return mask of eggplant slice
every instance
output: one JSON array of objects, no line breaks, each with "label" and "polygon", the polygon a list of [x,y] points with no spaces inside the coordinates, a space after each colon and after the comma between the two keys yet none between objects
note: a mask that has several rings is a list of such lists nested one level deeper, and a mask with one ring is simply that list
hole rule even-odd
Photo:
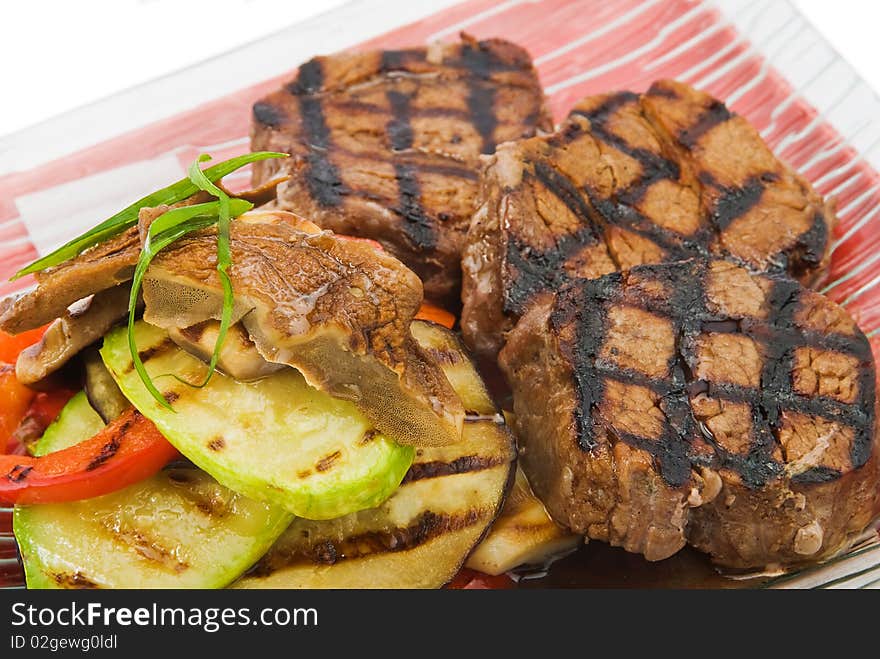
[{"label": "eggplant slice", "polygon": [[322,522],[297,518],[263,558],[233,587],[242,588],[438,588],[452,579],[497,516],[513,478],[515,453],[514,440],[460,342],[451,332],[437,325],[418,321],[412,324],[412,333],[423,348],[441,367],[467,410],[462,440],[452,446],[420,448],[400,488],[382,506]]},{"label": "eggplant slice", "polygon": [[517,467],[515,482],[507,498],[503,509],[488,534],[468,558],[466,567],[492,575],[500,575],[522,565],[546,565],[574,550],[585,541],[582,537],[569,532],[553,521],[540,501],[533,493],[523,471]]}]

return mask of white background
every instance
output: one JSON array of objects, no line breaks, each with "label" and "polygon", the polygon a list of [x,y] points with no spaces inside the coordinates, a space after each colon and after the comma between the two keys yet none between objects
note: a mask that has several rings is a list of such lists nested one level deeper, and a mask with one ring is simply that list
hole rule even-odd
[{"label": "white background", "polygon": [[[126,88],[162,76],[257,39],[286,26],[343,4],[344,0],[3,0],[0,4],[0,83],[3,89],[0,104],[0,137],[68,110],[89,103]],[[877,46],[880,36],[880,3],[873,0],[793,0],[795,4],[876,91],[880,88],[880,60]]]}]

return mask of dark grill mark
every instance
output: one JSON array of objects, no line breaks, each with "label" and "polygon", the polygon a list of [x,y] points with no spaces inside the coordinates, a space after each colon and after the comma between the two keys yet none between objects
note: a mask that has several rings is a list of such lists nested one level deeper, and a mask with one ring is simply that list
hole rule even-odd
[{"label": "dark grill mark", "polygon": [[114,428],[113,433],[109,440],[103,445],[98,455],[90,461],[86,468],[86,471],[91,471],[100,467],[113,457],[119,449],[122,439],[135,420],[139,418],[139,413],[135,412],[132,416],[126,419],[118,428]]},{"label": "dark grill mark", "polygon": [[574,413],[580,449],[590,452],[598,446],[594,430],[594,413],[604,396],[604,380],[593,376],[591,365],[596,362],[606,335],[607,308],[605,301],[611,298],[612,292],[619,288],[623,280],[622,274],[614,273],[595,280],[581,281],[579,287],[570,289],[568,293],[561,296],[550,317],[552,331],[558,335],[566,323],[576,322],[574,345],[565,348],[572,350],[570,362],[575,365],[573,374],[578,401]]},{"label": "dark grill mark", "polygon": [[[578,188],[565,176],[551,167],[546,162],[536,162],[534,168],[535,178],[542,183],[545,188],[564,203],[566,207],[588,227],[592,228],[591,210]],[[592,234],[596,235],[594,230]]]},{"label": "dark grill mark", "polygon": [[[586,117],[591,123],[590,133],[613,148],[631,157],[640,163],[642,170],[641,180],[638,186],[640,190],[639,198],[650,185],[659,180],[664,179],[677,180],[680,176],[680,169],[679,164],[666,158],[661,153],[656,153],[644,148],[631,146],[625,139],[612,132],[607,125],[607,121],[614,112],[625,105],[633,103],[638,104],[639,100],[638,95],[631,92],[622,92],[612,96],[598,107],[590,111],[574,110],[571,114]],[[629,195],[634,196],[632,190]]]},{"label": "dark grill mark", "polygon": [[802,277],[807,271],[816,269],[823,261],[825,254],[825,249],[828,244],[828,225],[823,213],[817,212],[814,216],[812,225],[809,230],[799,236],[795,247],[787,252],[783,251],[774,256],[772,260],[777,271],[786,272],[797,278]]},{"label": "dark grill mark", "polygon": [[199,343],[208,325],[207,321],[181,329],[180,332],[182,336],[193,343]]},{"label": "dark grill mark", "polygon": [[318,472],[323,472],[329,470],[332,466],[342,455],[341,451],[336,451],[320,459],[315,465],[315,470]]},{"label": "dark grill mark", "polygon": [[423,61],[426,53],[423,49],[413,48],[415,49],[389,50],[382,51],[380,70],[382,73],[386,73],[407,70],[407,64],[414,61]]},{"label": "dark grill mark", "polygon": [[[176,347],[176,345],[171,338],[166,336],[161,342],[153,346],[151,346],[143,350],[138,353],[140,360],[144,363],[165,353]],[[134,366],[133,362],[130,362],[125,369],[126,374],[131,372],[134,370]]]},{"label": "dark grill mark", "polygon": [[[418,179],[418,168],[411,164],[395,158],[394,166],[398,187],[399,201],[397,211],[404,220],[403,228],[413,247],[419,250],[433,248],[436,244],[435,229],[432,222],[425,213],[421,204],[421,191]],[[394,151],[402,151],[410,149],[413,143],[413,134],[410,122],[410,96],[391,89],[387,94],[392,116],[385,128]]]},{"label": "dark grill mark", "polygon": [[121,440],[121,433],[115,435],[107,442],[103,445],[100,452],[86,467],[86,471],[91,471],[100,467],[113,457],[117,452],[120,446]]},{"label": "dark grill mark", "polygon": [[722,194],[717,200],[709,218],[719,233],[724,231],[738,218],[744,215],[759,203],[764,190],[764,181],[759,177],[750,177],[742,187],[725,189]]},{"label": "dark grill mark", "polygon": [[362,558],[376,554],[409,551],[443,534],[464,529],[477,523],[486,516],[486,512],[479,509],[470,509],[464,512],[455,514],[424,512],[408,526],[389,530],[368,532],[338,541],[323,539],[310,544],[268,553],[248,574],[255,577],[266,577],[282,569],[299,564],[333,565],[345,560]]},{"label": "dark grill mark", "polygon": [[180,398],[180,394],[174,391],[169,391],[162,394],[164,398],[169,405],[171,405],[175,402]]},{"label": "dark grill mark", "polygon": [[486,42],[480,41],[476,48],[469,44],[463,44],[459,60],[450,60],[445,64],[462,68],[474,75],[484,79],[489,79],[494,72],[514,71],[522,69],[515,63],[507,62],[498,56]]},{"label": "dark grill mark", "polygon": [[6,474],[6,479],[14,483],[19,483],[26,479],[31,471],[32,471],[34,466],[16,465]]},{"label": "dark grill mark", "polygon": [[498,123],[494,110],[495,96],[495,88],[478,80],[471,80],[469,84],[469,91],[467,103],[472,123],[481,137],[482,141],[481,152],[485,154],[494,153],[496,144],[493,136]]},{"label": "dark grill mark", "polygon": [[279,128],[287,122],[287,117],[283,110],[277,106],[269,103],[262,102],[258,102],[254,104],[252,109],[254,118],[257,122],[271,128]]},{"label": "dark grill mark", "polygon": [[714,100],[696,121],[693,125],[681,131],[678,136],[678,140],[689,149],[694,147],[703,136],[717,126],[729,120],[734,116],[723,103],[717,100]]},{"label": "dark grill mark", "polygon": [[78,571],[71,573],[54,573],[49,575],[58,586],[65,589],[96,589],[100,588],[97,584],[86,577]]},{"label": "dark grill mark", "polygon": [[105,528],[118,542],[129,546],[139,555],[148,561],[162,566],[176,573],[181,573],[190,568],[189,564],[177,558],[174,551],[164,546],[154,539],[149,537],[137,529],[116,529],[109,520],[103,524]]},{"label": "dark grill mark", "polygon": [[288,87],[289,91],[297,97],[302,124],[303,138],[309,150],[306,158],[307,166],[304,174],[312,197],[322,206],[333,207],[342,204],[344,188],[339,172],[327,155],[331,145],[330,132],[325,120],[320,93],[323,86],[323,68],[319,59],[313,59],[300,67],[297,79]]},{"label": "dark grill mark", "polygon": [[224,449],[226,445],[225,439],[222,437],[218,437],[211,440],[207,445],[207,446],[211,451],[218,452]]},{"label": "dark grill mark", "polygon": [[791,479],[793,483],[800,484],[813,484],[829,482],[839,479],[842,475],[839,470],[823,466],[816,466],[802,473],[795,475]]},{"label": "dark grill mark", "polygon": [[322,62],[317,58],[314,58],[300,66],[297,77],[288,87],[288,91],[294,95],[305,95],[318,93],[322,91],[324,79]]},{"label": "dark grill mark", "polygon": [[364,446],[370,444],[375,438],[381,434],[377,429],[370,429],[364,433],[364,435],[359,442],[359,445]]},{"label": "dark grill mark", "polygon": [[460,457],[450,462],[436,461],[419,463],[415,463],[410,467],[401,484],[427,479],[485,470],[505,464],[509,461],[502,456],[492,456],[470,455]]},{"label": "dark grill mark", "polygon": [[392,149],[399,151],[411,148],[413,144],[413,132],[410,123],[410,96],[397,91],[392,90],[387,92],[387,96],[391,110],[391,118],[387,125],[386,131],[391,142]]}]

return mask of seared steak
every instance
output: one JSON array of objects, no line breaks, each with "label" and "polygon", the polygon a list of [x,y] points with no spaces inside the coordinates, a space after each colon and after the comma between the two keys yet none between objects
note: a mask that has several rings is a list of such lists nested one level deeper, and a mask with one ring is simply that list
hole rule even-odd
[{"label": "seared steak", "polygon": [[721,564],[745,569],[827,558],[879,513],[880,493],[874,363],[868,341],[843,309],[783,275],[754,275],[728,261],[695,259],[678,263],[643,266],[591,280],[578,280],[531,306],[513,330],[498,358],[514,392],[515,417],[526,475],[553,517],[573,530],[658,560],[673,554],[688,542]]},{"label": "seared steak", "polygon": [[294,211],[336,232],[376,239],[417,273],[424,282],[426,297],[443,302],[458,300],[461,252],[478,188],[478,156],[494,152],[497,143],[534,135],[537,129],[553,129],[537,76],[527,52],[510,42],[495,39],[479,42],[463,35],[462,42],[402,50],[347,53],[313,59],[301,66],[294,82],[258,101],[253,108],[252,149],[288,152],[293,156],[289,161],[264,161],[254,166],[255,186],[271,178],[283,167],[292,177],[278,187],[278,208]]},{"label": "seared steak", "polygon": [[799,176],[774,156],[754,128],[715,99],[678,82],[660,81],[642,96],[627,92],[591,97],[580,102],[555,134],[502,145],[484,169],[479,206],[470,229],[462,263],[464,273],[462,327],[467,342],[479,352],[492,357],[503,344],[503,336],[535,296],[574,277],[593,277],[634,266],[710,254],[726,257],[757,270],[788,273],[808,286],[822,275],[828,260],[829,236],[835,220],[833,209]]}]

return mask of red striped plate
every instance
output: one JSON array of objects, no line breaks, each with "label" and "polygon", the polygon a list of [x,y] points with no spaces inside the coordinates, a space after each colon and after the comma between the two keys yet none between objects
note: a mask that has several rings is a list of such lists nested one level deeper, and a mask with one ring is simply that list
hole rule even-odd
[{"label": "red striped plate", "polygon": [[[278,33],[251,46],[2,140],[0,147],[0,277],[4,280],[16,269],[148,191],[183,175],[185,165],[200,151],[224,157],[246,151],[250,104],[292,74],[296,66],[311,55],[349,47],[394,47],[452,37],[461,29],[478,37],[502,36],[520,43],[532,52],[557,120],[583,95],[623,88],[642,91],[656,78],[675,77],[713,93],[750,120],[780,156],[811,180],[822,194],[837,198],[840,223],[835,232],[831,273],[823,291],[850,311],[869,335],[876,355],[880,355],[880,209],[880,100],[790,5],[770,0],[580,0],[431,2],[377,1],[351,3],[336,11]],[[868,534],[859,547],[835,563],[776,583],[791,586],[869,586],[880,581],[880,550],[876,534]],[[9,566],[11,553],[0,547],[0,580],[20,584],[20,574]],[[0,544],[9,544],[8,516],[0,511]],[[1,296],[28,285],[29,281],[0,284]],[[243,184],[248,176],[241,172],[236,179]]]}]

